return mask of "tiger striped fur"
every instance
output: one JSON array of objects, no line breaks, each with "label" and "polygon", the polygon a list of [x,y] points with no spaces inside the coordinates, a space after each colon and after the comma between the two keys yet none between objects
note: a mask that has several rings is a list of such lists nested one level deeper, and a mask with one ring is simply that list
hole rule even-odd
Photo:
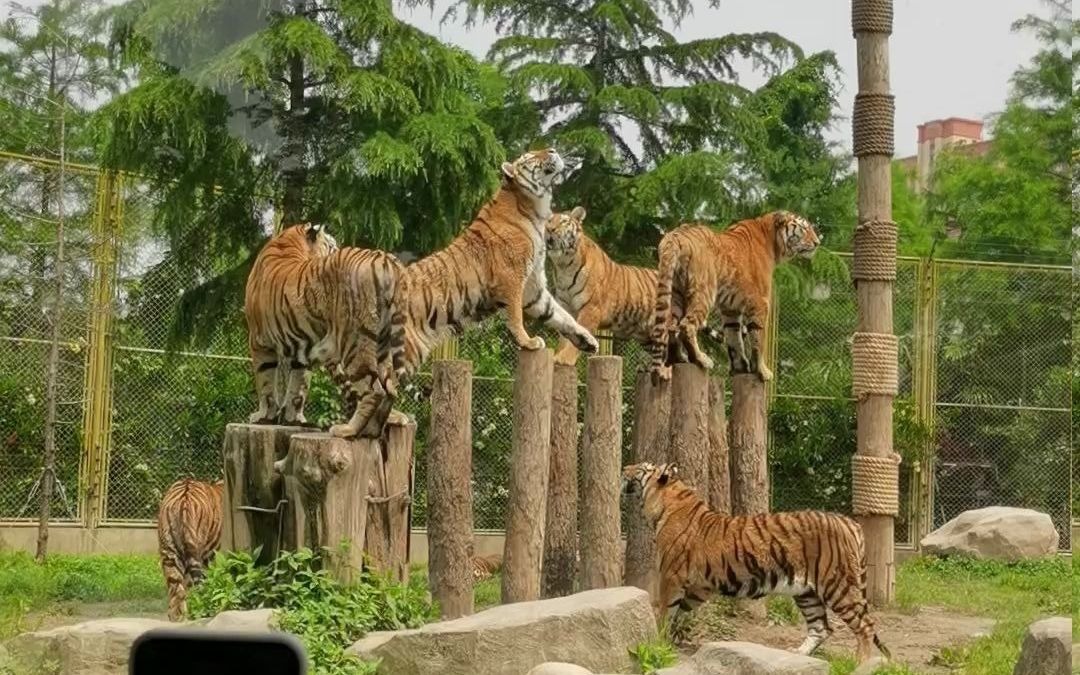
[{"label": "tiger striped fur", "polygon": [[502,184],[493,199],[482,207],[474,221],[444,249],[406,267],[410,292],[407,303],[406,372],[415,372],[435,347],[470,324],[480,321],[500,309],[505,310],[508,329],[520,349],[534,350],[544,348],[543,338],[527,334],[523,322],[524,315],[538,319],[568,338],[584,351],[595,352],[598,346],[594,337],[571,317],[548,292],[544,267],[546,255],[544,231],[551,212],[552,190],[562,179],[565,162],[553,148],[524,154],[512,163],[502,163]]},{"label": "tiger striped fur", "polygon": [[791,595],[807,623],[808,635],[797,651],[802,654],[811,654],[831,633],[826,614],[826,606],[853,631],[857,641],[857,658],[861,662],[868,658],[873,644],[888,658],[889,652],[876,633],[866,597],[866,567],[864,539],[860,525],[848,517],[832,513],[805,511],[732,517],[710,510],[705,501],[677,477],[677,466],[643,463],[625,466],[622,481],[624,494],[641,497],[644,517],[654,527],[661,582],[655,608],[661,619],[666,612],[693,609],[715,593],[733,597],[756,598],[769,594]]},{"label": "tiger striped fur", "polygon": [[[700,349],[697,339],[698,331],[705,325],[713,307],[718,308],[723,319],[724,337],[732,363],[741,363],[746,372],[755,372],[765,382],[773,377],[763,362],[762,344],[771,298],[773,272],[777,263],[793,257],[811,257],[821,242],[814,228],[805,218],[786,211],[776,211],[757,218],[738,222],[721,233],[705,225],[683,225],[664,235],[658,247],[659,262],[652,339],[652,370],[654,382],[667,377],[665,358],[675,325],[672,320],[673,296],[681,296],[684,314],[678,325],[678,337],[692,362],[707,370],[713,367],[712,359]],[[748,350],[743,337],[744,327],[750,344]]]},{"label": "tiger striped fur", "polygon": [[[555,297],[575,318],[582,327],[594,334],[598,330],[609,330],[615,339],[635,340],[647,348],[650,344],[655,304],[656,270],[642,267],[619,264],[611,259],[598,244],[584,233],[582,225],[587,212],[579,205],[569,212],[555,213],[549,221],[546,234],[548,257],[552,264]],[[564,337],[555,356],[555,363],[573,365],[578,357],[578,349]],[[682,313],[680,298],[672,296],[672,321],[679,319]],[[673,361],[685,361],[685,354],[681,351],[668,357]],[[719,341],[718,333],[706,326],[707,336]]]},{"label": "tiger striped fur", "polygon": [[186,599],[188,591],[202,580],[205,568],[210,562],[219,543],[222,528],[223,510],[223,480],[210,483],[184,477],[173,483],[166,491],[160,503],[157,522],[160,562],[167,588],[169,621],[178,621],[186,615]]},{"label": "tiger striped fur", "polygon": [[477,583],[484,581],[490,578],[502,569],[502,556],[498,554],[483,556],[473,556],[471,560],[473,573],[474,582]]},{"label": "tiger striped fur", "polygon": [[[245,295],[245,309],[259,408],[249,419],[253,423],[307,424],[304,412],[312,365],[327,365],[336,381],[352,393],[345,398],[353,411],[348,423],[332,425],[330,432],[338,437],[380,436],[396,396],[397,377],[404,369],[405,317],[396,298],[405,291],[404,266],[393,255],[380,251],[338,246],[318,224],[308,223],[289,227],[270,240],[259,253],[249,275]],[[274,391],[275,372],[280,362],[289,365],[288,386],[282,401]]]}]

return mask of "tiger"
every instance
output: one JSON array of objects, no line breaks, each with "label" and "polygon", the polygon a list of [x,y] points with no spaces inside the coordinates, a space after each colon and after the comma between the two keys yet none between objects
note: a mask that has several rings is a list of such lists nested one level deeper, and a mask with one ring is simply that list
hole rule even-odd
[{"label": "tiger", "polygon": [[[577,206],[570,211],[554,214],[546,227],[546,245],[552,266],[555,297],[575,318],[580,325],[591,333],[600,330],[609,330],[614,338],[634,340],[646,347],[650,345],[655,300],[656,270],[637,266],[624,265],[613,261],[597,243],[583,232],[586,210],[581,206]],[[578,357],[578,349],[568,340],[562,338],[554,359],[556,364],[573,365]],[[677,321],[682,312],[680,299],[673,295],[672,318]],[[706,335],[719,343],[720,335],[710,327],[705,326]],[[685,354],[678,352],[668,356],[671,361],[685,361]]]},{"label": "tiger", "polygon": [[[249,423],[276,423],[306,426],[304,410],[313,365],[327,365],[336,383],[343,389],[353,413],[348,422],[331,426],[330,434],[340,437],[380,437],[397,393],[397,381],[404,369],[405,316],[399,301],[407,289],[403,263],[387,252],[340,246],[318,223],[304,223],[287,228],[266,243],[255,260],[247,280],[244,308],[259,407],[249,418]],[[283,401],[275,394],[276,368],[283,362],[288,365],[289,375]]]},{"label": "tiger", "polygon": [[171,622],[181,620],[187,613],[186,599],[188,591],[203,579],[205,569],[209,564],[218,546],[221,534],[223,515],[223,481],[206,482],[188,478],[182,478],[173,483],[163,495],[158,512],[157,523],[160,563],[167,587],[168,601],[168,617]]},{"label": "tiger", "polygon": [[502,568],[502,556],[498,554],[483,556],[473,556],[471,560],[474,582],[478,583],[489,579]]},{"label": "tiger", "polygon": [[560,333],[583,351],[595,352],[599,346],[594,336],[575,321],[548,291],[545,272],[545,227],[551,215],[552,189],[561,182],[566,163],[555,149],[546,149],[524,153],[514,161],[501,164],[501,184],[493,199],[483,206],[471,224],[445,248],[407,266],[408,288],[405,357],[407,375],[415,372],[438,344],[500,309],[504,310],[508,329],[518,348],[525,350],[542,349],[546,344],[540,336],[530,336],[524,326],[524,315],[537,319]]},{"label": "tiger", "polygon": [[[811,258],[821,241],[812,224],[802,217],[788,211],[775,211],[753,219],[742,220],[720,233],[703,224],[685,224],[664,235],[658,247],[659,262],[652,334],[652,378],[654,383],[669,376],[665,362],[669,341],[675,325],[672,320],[673,296],[679,295],[684,314],[678,323],[678,337],[692,362],[706,370],[713,368],[712,359],[699,348],[697,336],[715,304],[723,319],[724,338],[732,364],[741,364],[745,372],[756,373],[763,382],[773,378],[762,357],[763,333],[769,311],[773,272],[777,263],[794,257]],[[744,337],[744,329],[750,345],[748,351]]]},{"label": "tiger", "polygon": [[659,622],[668,612],[691,611],[715,593],[730,597],[759,598],[769,594],[792,595],[809,628],[805,639],[796,651],[807,656],[816,650],[832,632],[826,617],[826,606],[848,626],[857,638],[857,658],[861,662],[869,657],[872,642],[887,659],[892,655],[877,635],[866,597],[866,564],[864,539],[860,525],[847,516],[817,511],[804,511],[731,517],[711,510],[705,501],[679,478],[676,465],[641,463],[623,467],[622,494],[643,500],[641,508],[647,521],[654,527],[660,576],[658,595],[653,599]]}]

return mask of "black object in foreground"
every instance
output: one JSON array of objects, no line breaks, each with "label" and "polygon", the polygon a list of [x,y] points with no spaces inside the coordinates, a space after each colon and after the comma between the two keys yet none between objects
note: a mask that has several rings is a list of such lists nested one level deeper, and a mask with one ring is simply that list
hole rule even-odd
[{"label": "black object in foreground", "polygon": [[154,629],[140,636],[133,644],[129,661],[129,675],[227,675],[248,672],[264,675],[305,675],[307,659],[303,647],[293,636],[281,633],[259,634],[225,633],[194,629]]}]

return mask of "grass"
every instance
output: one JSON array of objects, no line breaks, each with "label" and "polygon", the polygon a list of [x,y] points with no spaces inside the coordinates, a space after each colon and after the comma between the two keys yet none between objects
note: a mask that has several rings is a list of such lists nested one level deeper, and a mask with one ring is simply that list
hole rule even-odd
[{"label": "grass", "polygon": [[156,556],[144,555],[96,555],[92,556],[50,555],[43,565],[37,564],[31,555],[20,552],[0,552],[0,641],[36,627],[30,618],[31,613],[70,613],[75,603],[122,602],[133,612],[165,611],[165,588]]}]

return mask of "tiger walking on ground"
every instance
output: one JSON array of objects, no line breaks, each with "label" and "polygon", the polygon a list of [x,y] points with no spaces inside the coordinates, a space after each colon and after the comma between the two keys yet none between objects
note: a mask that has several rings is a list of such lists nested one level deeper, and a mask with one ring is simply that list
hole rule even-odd
[{"label": "tiger walking on ground", "polygon": [[836,614],[853,632],[857,640],[857,658],[860,663],[869,657],[873,644],[889,659],[890,653],[878,637],[867,603],[865,544],[860,525],[848,517],[832,513],[805,511],[732,517],[712,511],[696,492],[678,478],[675,465],[643,463],[625,466],[622,479],[623,494],[641,497],[643,515],[656,532],[656,549],[660,575],[660,589],[655,602],[659,622],[668,611],[692,610],[715,593],[733,597],[758,598],[768,594],[791,595],[806,621],[809,634],[796,651],[806,656],[816,650],[832,632],[827,620],[826,607]]},{"label": "tiger walking on ground", "polygon": [[[821,241],[813,226],[801,216],[785,211],[776,211],[757,218],[738,222],[721,233],[705,225],[683,225],[665,234],[658,247],[659,260],[652,340],[652,375],[654,382],[669,377],[665,361],[674,331],[691,361],[709,371],[714,364],[698,345],[698,331],[705,325],[713,306],[717,307],[722,315],[725,341],[732,364],[741,363],[746,372],[756,373],[764,381],[772,380],[772,373],[764,363],[762,347],[772,289],[773,272],[777,263],[795,257],[812,258]],[[684,314],[677,326],[672,320],[673,297],[681,297]],[[744,341],[744,327],[749,344]]]},{"label": "tiger walking on ground", "polygon": [[210,483],[184,477],[173,483],[166,491],[161,501],[157,521],[160,562],[167,588],[168,600],[168,617],[171,622],[181,620],[187,613],[186,599],[188,591],[201,581],[219,543],[222,529],[223,509],[223,480]]}]

